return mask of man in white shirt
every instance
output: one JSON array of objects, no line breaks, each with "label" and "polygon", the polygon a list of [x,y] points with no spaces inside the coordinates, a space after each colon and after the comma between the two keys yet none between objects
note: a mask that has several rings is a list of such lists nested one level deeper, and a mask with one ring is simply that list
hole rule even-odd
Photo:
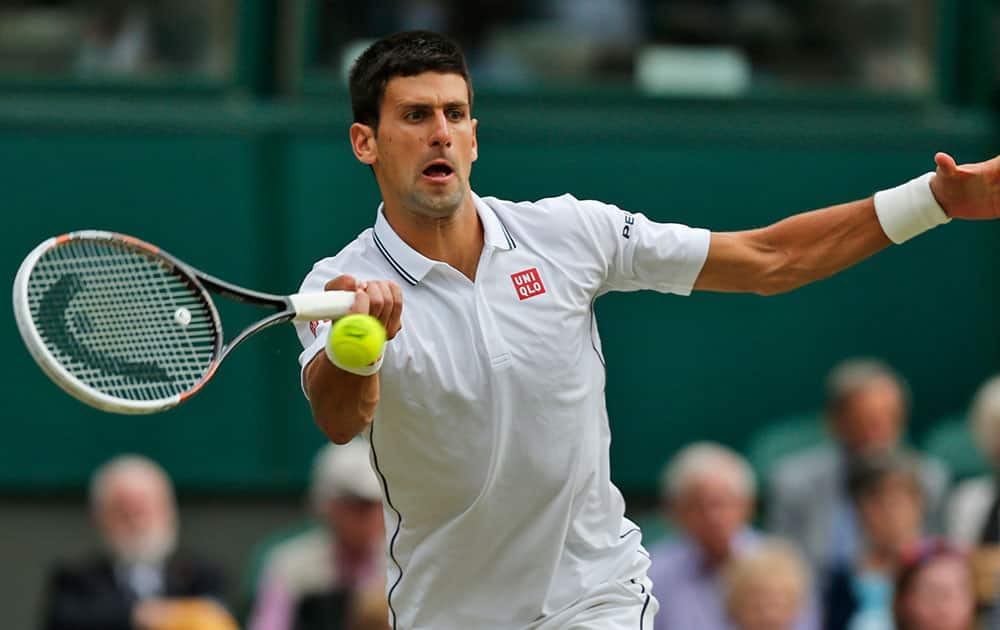
[{"label": "man in white shirt", "polygon": [[871,198],[793,217],[763,229],[723,234],[653,221],[608,205],[566,196],[525,204],[474,195],[468,183],[478,151],[471,86],[462,52],[448,40],[430,32],[401,33],[376,42],[361,55],[352,70],[350,84],[355,121],[349,132],[356,159],[372,168],[383,198],[373,226],[332,258],[321,260],[303,282],[302,291],[349,290],[357,293],[353,311],[372,314],[385,324],[390,339],[382,359],[365,369],[338,367],[324,350],[328,323],[299,326],[304,387],[317,425],[337,444],[365,433],[386,502],[390,620],[394,629],[649,629],[657,607],[646,573],[649,563],[638,528],[624,517],[624,501],[610,480],[608,423],[604,400],[604,364],[592,308],[594,299],[608,291],[650,289],[687,295],[693,289],[776,294],[824,277],[952,217],[995,218],[1000,212],[1000,160],[960,167],[940,153],[937,172]]}]

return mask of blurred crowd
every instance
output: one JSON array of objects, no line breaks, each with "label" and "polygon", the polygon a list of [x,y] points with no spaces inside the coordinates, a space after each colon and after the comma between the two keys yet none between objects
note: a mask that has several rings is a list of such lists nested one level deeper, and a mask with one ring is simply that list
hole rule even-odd
[{"label": "blurred crowd", "polygon": [[173,75],[208,76],[219,78],[231,69],[236,22],[236,4],[231,0],[209,0],[197,2],[185,0],[6,0],[0,4],[0,73],[16,76],[70,76],[108,78]]},{"label": "blurred crowd", "polygon": [[[277,28],[304,18],[310,26],[281,35],[279,45],[289,47],[282,56],[298,57],[297,47],[316,55],[306,62],[339,70],[362,42],[395,30],[426,28],[451,34],[466,48],[478,84],[517,86],[551,82],[628,81],[648,72],[639,65],[675,65],[682,59],[669,56],[678,47],[707,51],[710,61],[698,71],[707,75],[746,71],[756,83],[844,83],[884,90],[919,91],[930,88],[936,0],[518,0],[373,0],[361,3],[344,0],[278,3]],[[239,4],[229,0],[190,3],[183,0],[8,0],[0,5],[0,72],[68,74],[89,77],[179,73],[220,77],[231,70]]]},{"label": "blurred crowd", "polygon": [[[992,473],[955,482],[946,462],[912,447],[905,438],[911,397],[905,381],[885,363],[871,359],[851,359],[835,367],[828,376],[826,403],[822,416],[828,435],[818,443],[777,456],[760,480],[744,456],[718,443],[695,443],[680,450],[665,467],[661,483],[661,510],[674,529],[669,537],[651,545],[653,590],[662,603],[655,629],[836,630],[967,630],[999,627],[995,611],[1000,575],[1000,496]],[[983,385],[972,402],[967,428],[984,454],[1000,462],[1000,380],[999,376]],[[755,519],[759,506],[767,513]]]},{"label": "blurred crowd", "polygon": [[344,446],[327,445],[315,456],[309,492],[309,518],[307,526],[285,529],[262,543],[248,567],[246,600],[230,604],[227,581],[209,556],[178,547],[177,507],[171,483],[163,469],[146,457],[122,454],[103,465],[93,476],[89,501],[93,519],[103,544],[101,549],[53,567],[45,591],[42,627],[51,630],[234,630],[241,627],[257,630],[386,630],[389,609],[385,595],[385,546],[380,483],[369,463],[369,450],[365,442],[357,441]]},{"label": "blurred crowd", "polygon": [[[983,384],[970,402],[965,425],[946,426],[959,440],[958,458],[949,462],[913,447],[905,437],[912,398],[905,380],[883,361],[859,357],[839,363],[828,374],[824,408],[814,420],[825,428],[816,438],[776,451],[756,469],[744,454],[709,440],[686,445],[665,462],[661,475],[658,513],[666,533],[646,539],[655,593],[661,604],[654,630],[972,630],[1000,627],[1000,489],[992,472],[970,477],[960,459],[975,459],[974,447],[1000,470],[1000,375]],[[321,629],[385,630],[389,613],[385,593],[386,546],[380,481],[372,468],[367,443],[360,439],[343,446],[325,445],[315,457],[308,494],[308,525],[289,528],[262,542],[245,569],[246,592],[233,605],[225,578],[209,557],[179,547],[177,506],[169,477],[155,462],[137,455],[119,455],[93,473],[89,506],[104,546],[99,551],[53,567],[46,587],[43,626],[49,630],[115,629],[172,630],[304,630]]]},{"label": "blurred crowd", "polygon": [[[629,79],[643,72],[638,66],[651,58],[670,65],[670,52],[680,47],[730,52],[730,62],[748,67],[756,83],[847,83],[882,90],[919,91],[929,88],[936,2],[932,0],[572,0],[484,0],[476,3],[451,0],[387,0],[359,5],[345,0],[321,1],[320,56],[327,63],[340,68],[345,48],[350,55],[352,40],[372,38],[387,32],[423,28],[448,33],[459,41],[468,54],[473,76],[479,84],[519,85],[601,79]],[[726,74],[725,67],[702,65],[700,72]],[[659,49],[660,55],[645,54]]]}]

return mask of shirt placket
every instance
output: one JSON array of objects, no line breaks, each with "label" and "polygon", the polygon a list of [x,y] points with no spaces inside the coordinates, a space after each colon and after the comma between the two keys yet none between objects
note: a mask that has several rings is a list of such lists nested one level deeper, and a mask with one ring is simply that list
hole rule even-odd
[{"label": "shirt placket", "polygon": [[478,268],[473,288],[478,322],[481,336],[489,356],[491,367],[496,370],[509,367],[512,361],[509,347],[493,313],[493,301],[491,297],[496,293],[496,280],[490,272],[492,256],[495,252],[494,248],[486,246]]}]

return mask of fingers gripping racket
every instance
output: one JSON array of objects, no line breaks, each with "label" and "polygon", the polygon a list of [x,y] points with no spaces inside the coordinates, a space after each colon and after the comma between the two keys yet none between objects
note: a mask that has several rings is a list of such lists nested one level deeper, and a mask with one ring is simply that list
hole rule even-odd
[{"label": "fingers gripping racket", "polygon": [[[20,334],[34,359],[52,380],[80,401],[106,411],[130,414],[152,413],[172,408],[198,392],[235,347],[252,335],[272,325],[293,320],[308,321],[338,318],[347,313],[354,301],[354,293],[342,291],[281,296],[244,289],[205,274],[152,245],[123,234],[91,230],[74,232],[46,240],[32,251],[19,268],[13,288],[13,306]],[[233,300],[272,308],[275,312],[247,327],[225,343],[220,317],[208,291]]]}]

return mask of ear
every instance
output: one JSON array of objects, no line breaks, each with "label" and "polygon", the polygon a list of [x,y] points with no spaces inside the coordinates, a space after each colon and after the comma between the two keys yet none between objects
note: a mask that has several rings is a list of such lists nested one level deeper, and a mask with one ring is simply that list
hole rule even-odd
[{"label": "ear", "polygon": [[377,142],[374,129],[370,126],[359,123],[355,123],[351,125],[349,132],[352,149],[356,158],[363,164],[372,165],[376,162]]},{"label": "ear", "polygon": [[478,123],[478,119],[472,119],[472,161],[475,162],[478,158],[478,144],[477,135]]}]

